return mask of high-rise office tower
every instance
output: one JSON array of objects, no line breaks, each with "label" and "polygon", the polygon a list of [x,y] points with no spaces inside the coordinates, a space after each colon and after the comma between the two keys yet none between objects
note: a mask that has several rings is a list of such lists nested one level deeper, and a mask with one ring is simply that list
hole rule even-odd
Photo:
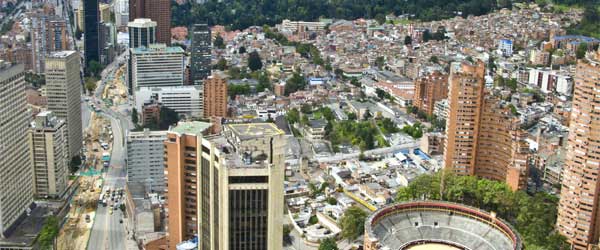
[{"label": "high-rise office tower", "polygon": [[589,52],[586,58],[580,60],[577,64],[575,76],[575,85],[567,150],[566,163],[563,167],[563,175],[558,214],[557,225],[558,229],[572,244],[572,249],[584,250],[597,244],[600,235],[599,196],[600,153],[598,149],[600,145],[600,115],[597,111],[600,107],[600,98],[597,93],[600,82],[600,50],[594,54]]},{"label": "high-rise office tower", "polygon": [[143,183],[150,192],[164,192],[165,188],[164,163],[164,141],[166,138],[166,131],[150,131],[146,128],[144,131],[134,132],[128,132],[126,137],[127,151],[127,182],[134,182]]},{"label": "high-rise office tower", "polygon": [[207,24],[195,24],[193,27],[192,39],[191,48],[191,63],[190,70],[191,82],[196,85],[198,85],[210,75],[211,71],[211,32]]},{"label": "high-rise office tower", "polygon": [[157,24],[156,22],[146,18],[139,18],[127,24],[129,33],[129,48],[147,47],[151,44],[156,43],[156,30]]},{"label": "high-rise office tower", "polygon": [[138,18],[147,18],[157,22],[157,31],[156,38],[159,43],[171,44],[171,0],[129,0],[129,20],[132,21]]},{"label": "high-rise office tower", "polygon": [[464,62],[452,64],[449,80],[450,87],[448,95],[449,110],[446,133],[446,141],[444,151],[444,160],[445,168],[458,175],[472,175],[494,180],[506,182],[513,190],[521,190],[526,188],[528,169],[529,149],[526,141],[527,133],[520,129],[518,120],[503,101],[491,93],[486,92],[484,78],[485,68],[483,62],[479,61],[476,65]]},{"label": "high-rise office tower", "polygon": [[79,54],[75,51],[63,51],[51,53],[46,59],[46,68],[45,72],[48,101],[48,109],[54,113],[59,119],[64,120],[67,126],[67,139],[69,151],[69,157],[73,157],[79,155],[82,145],[82,128],[81,105],[80,101],[82,92],[80,70],[80,59]]},{"label": "high-rise office tower", "polygon": [[198,234],[199,244],[198,249],[236,250],[255,249],[273,250],[282,248],[283,192],[285,149],[284,133],[273,124],[269,123],[237,124],[225,125],[222,135],[206,136],[202,135],[208,127],[207,123],[193,122],[180,124],[169,132],[165,144],[165,151],[167,179],[168,233],[168,248],[174,250],[178,243]]},{"label": "high-rise office tower", "polygon": [[434,106],[436,102],[446,98],[448,93],[448,75],[442,73],[438,71],[436,71],[426,75],[415,80],[415,92],[413,100],[414,100],[413,106],[417,108],[428,115],[433,115]]},{"label": "high-rise office tower", "polygon": [[216,72],[210,76],[204,81],[203,88],[204,95],[203,96],[204,108],[203,110],[205,118],[216,117],[227,117],[228,106],[227,81],[226,76],[220,72]]},{"label": "high-rise office tower", "polygon": [[84,34],[84,48],[85,64],[86,68],[89,67],[90,62],[93,61],[100,62],[99,49],[99,38],[98,33],[100,21],[99,14],[99,9],[98,0],[84,0],[84,27],[85,25]]},{"label": "high-rise office tower", "polygon": [[180,47],[168,47],[163,44],[154,44],[147,47],[141,47],[130,49],[131,58],[132,88],[159,86],[179,86],[183,85],[184,71],[184,50]]},{"label": "high-rise office tower", "polygon": [[36,116],[29,132],[30,157],[33,167],[35,195],[39,197],[60,197],[67,188],[69,156],[66,135],[66,124],[61,120],[57,118],[49,111],[43,111]]},{"label": "high-rise office tower", "polygon": [[33,203],[33,174],[29,154],[29,148],[27,142],[27,132],[29,128],[30,117],[27,107],[25,92],[25,88],[26,84],[24,78],[23,65],[0,64],[0,108],[0,132],[2,139],[0,146],[0,237],[5,237],[10,234],[11,228]]}]

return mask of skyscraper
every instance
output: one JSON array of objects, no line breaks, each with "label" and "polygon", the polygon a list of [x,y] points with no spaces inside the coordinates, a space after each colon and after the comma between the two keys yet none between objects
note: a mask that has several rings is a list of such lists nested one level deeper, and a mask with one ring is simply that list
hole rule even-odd
[{"label": "skyscraper", "polygon": [[204,107],[203,112],[205,118],[216,117],[227,117],[228,107],[227,80],[225,75],[216,72],[205,80],[203,85],[204,93],[203,97]]},{"label": "skyscraper", "polygon": [[414,100],[413,106],[417,108],[428,115],[432,115],[433,113],[435,102],[439,101],[446,98],[448,93],[448,75],[442,73],[438,71],[436,71],[426,75],[415,80],[415,92],[413,100]]},{"label": "skyscraper", "polygon": [[33,166],[35,194],[39,197],[60,197],[67,188],[68,175],[69,153],[66,138],[66,124],[61,120],[57,118],[49,111],[44,111],[36,115],[34,122],[32,122],[29,134],[30,157]]},{"label": "skyscraper", "polygon": [[600,107],[600,98],[597,93],[600,82],[600,50],[594,56],[591,52],[577,63],[575,78],[575,85],[567,149],[566,163],[563,167],[563,176],[558,213],[557,226],[560,233],[567,237],[572,244],[572,249],[581,250],[588,249],[593,244],[597,244],[600,234],[599,193],[600,155],[598,149],[600,145],[600,115],[597,111]]},{"label": "skyscraper", "polygon": [[84,27],[85,25],[84,34],[84,48],[85,64],[86,68],[89,67],[90,62],[93,61],[100,62],[99,51],[99,40],[98,31],[100,22],[99,15],[99,9],[98,0],[84,0]]},{"label": "skyscraper", "polygon": [[151,44],[156,43],[156,30],[157,24],[156,22],[146,18],[139,18],[127,24],[129,33],[129,48],[137,48],[142,46],[147,47]]},{"label": "skyscraper", "polygon": [[0,133],[2,138],[0,156],[0,237],[5,237],[10,234],[11,228],[33,203],[33,176],[29,154],[29,148],[27,142],[27,134],[30,118],[26,103],[23,65],[0,64],[0,108]]},{"label": "skyscraper", "polygon": [[156,38],[159,43],[171,44],[171,0],[129,0],[129,20],[132,21],[138,18],[148,18],[156,22],[157,22],[157,31]]},{"label": "skyscraper", "polygon": [[51,53],[46,59],[46,68],[45,72],[48,101],[48,109],[54,113],[58,118],[64,120],[67,126],[67,139],[69,151],[69,157],[73,157],[79,155],[82,145],[82,128],[81,105],[80,103],[82,90],[81,86],[80,65],[80,59],[79,54],[75,51],[62,51]]},{"label": "skyscraper", "polygon": [[167,190],[168,222],[168,249],[175,249],[176,244],[197,234],[199,241],[198,249],[215,249],[219,250],[232,249],[240,250],[251,249],[281,249],[283,224],[283,188],[285,152],[285,134],[272,123],[234,124],[225,125],[222,135],[210,136],[202,136],[208,126],[205,122],[181,123],[170,131],[165,142],[165,151],[168,186]]},{"label": "skyscraper", "polygon": [[518,118],[513,115],[505,103],[493,93],[486,91],[483,78],[485,69],[483,64],[480,60],[476,66],[468,63],[453,64],[450,76],[450,89],[448,97],[449,105],[449,114],[447,125],[444,159],[445,168],[458,175],[471,175],[494,180],[506,182],[513,190],[522,190],[526,188],[529,165],[529,145],[526,141],[527,135],[526,131],[520,129]]},{"label": "skyscraper", "polygon": [[191,64],[190,68],[191,72],[191,82],[196,85],[198,85],[210,75],[211,69],[211,32],[207,24],[195,24],[193,28],[192,40],[191,49]]}]

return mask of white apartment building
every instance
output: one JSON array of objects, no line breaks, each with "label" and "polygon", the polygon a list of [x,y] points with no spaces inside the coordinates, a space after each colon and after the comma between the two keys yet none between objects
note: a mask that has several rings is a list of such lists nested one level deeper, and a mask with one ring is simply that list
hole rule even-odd
[{"label": "white apartment building", "polygon": [[134,182],[143,183],[150,192],[164,192],[166,187],[165,183],[164,166],[164,142],[166,139],[166,131],[150,131],[146,128],[144,131],[136,132],[128,132],[126,139],[127,148],[127,182]]},{"label": "white apartment building", "polygon": [[203,90],[202,85],[184,85],[182,86],[170,86],[148,87],[140,87],[135,90],[135,106],[138,111],[141,110],[145,102],[153,98],[159,102],[165,107],[172,109],[181,115],[194,118],[201,118],[203,115],[202,99],[203,95]]},{"label": "white apartment building", "polygon": [[27,106],[25,92],[24,69],[23,65],[15,65],[5,64],[0,61],[0,136],[2,139],[0,142],[0,238],[6,237],[9,230],[33,203],[33,176],[29,154],[29,148],[27,142],[27,134],[29,127],[30,116]]},{"label": "white apartment building", "polygon": [[68,154],[67,135],[65,122],[54,116],[51,111],[43,111],[37,115],[31,125],[29,136],[30,158],[33,166],[35,195],[38,197],[52,197],[56,198],[61,197],[67,188],[68,180],[68,165],[70,160]]},{"label": "white apartment building", "polygon": [[82,147],[82,142],[83,138],[82,133],[81,98],[82,90],[82,82],[80,72],[80,57],[77,51],[61,51],[59,52],[54,52],[47,56],[46,61],[45,73],[47,90],[48,104],[48,110],[52,111],[59,119],[64,120],[67,125],[67,138],[69,150],[69,157],[71,158],[79,154]]},{"label": "white apartment building", "polygon": [[529,77],[528,84],[534,86],[538,87],[542,92],[546,93],[551,93],[555,92],[567,96],[571,96],[573,92],[573,78],[564,72],[546,69],[531,69],[529,73]]}]

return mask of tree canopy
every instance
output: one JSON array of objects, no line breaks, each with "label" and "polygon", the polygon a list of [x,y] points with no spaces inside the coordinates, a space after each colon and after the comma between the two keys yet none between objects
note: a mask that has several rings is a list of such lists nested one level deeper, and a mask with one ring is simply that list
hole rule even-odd
[{"label": "tree canopy", "polygon": [[188,1],[183,4],[172,4],[172,26],[187,26],[200,20],[206,21],[210,25],[222,24],[232,29],[243,29],[255,25],[259,26],[266,25],[273,26],[285,19],[296,20],[314,21],[321,17],[334,18],[352,20],[359,18],[376,19],[381,22],[385,19],[385,15],[392,13],[397,15],[412,14],[415,18],[426,21],[449,18],[461,13],[463,17],[470,15],[482,15],[499,8],[510,7],[512,1],[472,0],[401,0],[379,1],[352,1],[346,0],[324,1],[272,0],[231,0],[227,1],[209,0],[202,4],[198,4],[193,1]]},{"label": "tree canopy", "polygon": [[318,250],[338,250],[337,244],[334,238],[326,238],[320,242]]},{"label": "tree canopy", "polygon": [[252,71],[254,71],[262,69],[263,66],[261,57],[260,56],[257,51],[252,51],[254,52],[249,53],[248,60],[248,68]]},{"label": "tree canopy", "polygon": [[364,210],[356,206],[352,206],[347,209],[344,213],[340,220],[340,223],[342,231],[342,237],[349,240],[354,240],[364,232],[364,225],[367,214]]}]

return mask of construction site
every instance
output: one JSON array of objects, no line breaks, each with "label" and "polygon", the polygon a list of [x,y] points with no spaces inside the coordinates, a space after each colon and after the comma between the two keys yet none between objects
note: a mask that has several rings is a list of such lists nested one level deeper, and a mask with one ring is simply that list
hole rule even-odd
[{"label": "construction site", "polygon": [[[85,129],[84,136],[83,163],[77,175],[73,177],[75,182],[78,182],[79,187],[70,204],[71,206],[57,239],[57,249],[72,250],[86,249],[94,222],[96,210],[100,198],[102,193],[103,181],[103,173],[107,170],[110,165],[110,156],[112,148],[113,138],[112,130],[110,121],[105,117],[101,115],[101,109],[96,106],[101,104],[90,101],[91,114],[89,127]],[[127,102],[127,89],[124,83],[124,68],[118,68],[114,78],[109,76],[107,83],[102,92],[102,98],[107,106],[118,105]]]}]

